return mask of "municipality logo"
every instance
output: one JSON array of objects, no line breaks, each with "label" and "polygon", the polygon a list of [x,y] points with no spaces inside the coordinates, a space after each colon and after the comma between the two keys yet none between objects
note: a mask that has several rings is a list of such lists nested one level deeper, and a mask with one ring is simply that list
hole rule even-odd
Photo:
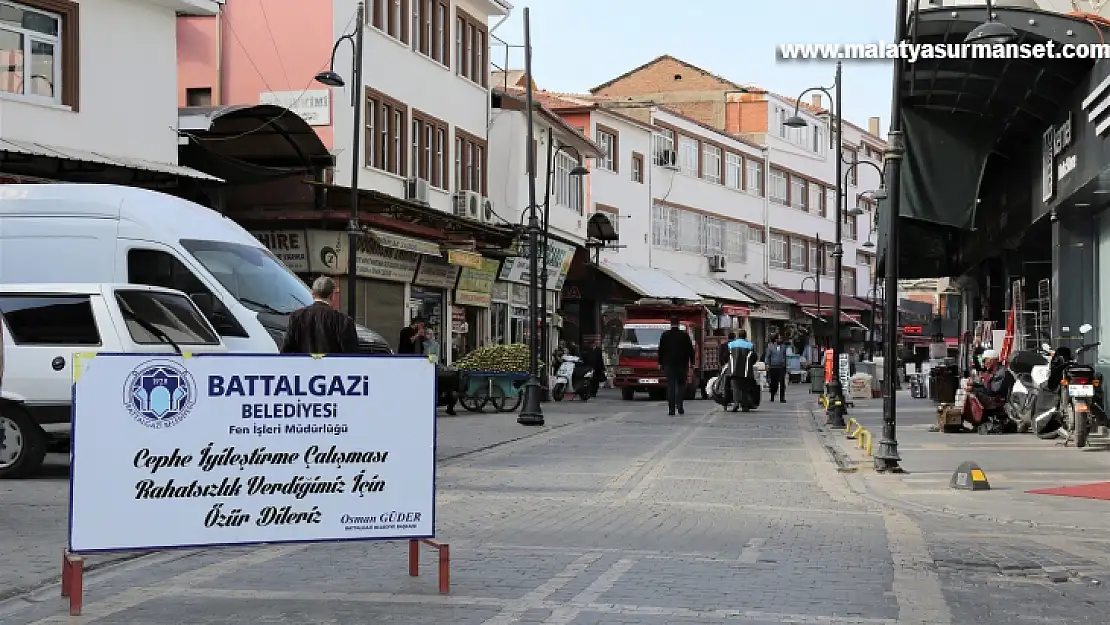
[{"label": "municipality logo", "polygon": [[137,421],[150,428],[159,429],[171,427],[184,419],[195,405],[196,395],[196,386],[190,373],[181,365],[171,361],[153,360],[144,363],[131,372],[124,385],[124,403],[130,413]]}]

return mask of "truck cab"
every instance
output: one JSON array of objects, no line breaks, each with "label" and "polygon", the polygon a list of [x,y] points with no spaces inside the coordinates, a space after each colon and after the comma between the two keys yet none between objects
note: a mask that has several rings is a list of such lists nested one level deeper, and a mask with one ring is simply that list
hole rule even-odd
[{"label": "truck cab", "polygon": [[707,312],[702,305],[688,305],[643,300],[627,307],[627,314],[618,348],[618,360],[614,385],[621,389],[622,400],[633,400],[636,392],[647,392],[650,399],[661,400],[666,398],[666,377],[658,363],[658,351],[660,336],[671,327],[671,318],[677,316],[680,320],[680,329],[688,333],[695,347],[695,359],[687,374],[686,398],[692,399],[701,385],[704,357],[702,346],[704,337]]}]

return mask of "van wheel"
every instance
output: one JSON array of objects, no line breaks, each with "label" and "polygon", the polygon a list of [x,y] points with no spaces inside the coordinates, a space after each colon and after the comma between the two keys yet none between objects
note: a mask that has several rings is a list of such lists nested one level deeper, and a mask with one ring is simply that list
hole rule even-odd
[{"label": "van wheel", "polygon": [[15,405],[0,405],[0,427],[4,432],[3,443],[0,447],[0,479],[28,477],[38,471],[43,464],[46,451],[46,437],[41,429],[22,408]]}]

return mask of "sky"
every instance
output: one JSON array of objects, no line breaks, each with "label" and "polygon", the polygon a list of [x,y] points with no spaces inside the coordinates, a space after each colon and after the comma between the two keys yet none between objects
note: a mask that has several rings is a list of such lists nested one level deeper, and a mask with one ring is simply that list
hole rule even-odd
[{"label": "sky", "polygon": [[[553,91],[582,93],[666,53],[737,83],[755,85],[792,98],[813,86],[832,87],[836,64],[832,62],[778,60],[776,52],[780,43],[868,43],[893,40],[895,2],[891,0],[552,0],[509,0],[514,8],[509,18],[491,33],[514,48],[492,38],[491,63],[503,68],[508,50],[510,69],[524,69],[524,7],[529,7],[534,79],[539,88]],[[892,64],[884,61],[846,61],[843,71],[844,118],[866,129],[868,117],[879,116],[884,136],[889,122]]]}]

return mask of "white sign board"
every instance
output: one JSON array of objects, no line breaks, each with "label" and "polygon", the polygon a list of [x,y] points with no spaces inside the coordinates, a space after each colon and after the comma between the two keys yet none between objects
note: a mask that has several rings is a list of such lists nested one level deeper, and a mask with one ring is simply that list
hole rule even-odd
[{"label": "white sign board", "polygon": [[842,387],[846,393],[849,388],[851,375],[850,370],[850,361],[848,353],[840,353],[838,356],[838,372]]},{"label": "white sign board", "polygon": [[69,545],[72,552],[115,551],[299,541],[422,538],[434,536],[435,418],[435,367],[425,357],[327,357],[260,355],[194,356],[100,355],[80,359],[74,394]]},{"label": "white sign board", "polygon": [[278,106],[287,109],[301,117],[311,126],[327,126],[331,124],[330,89],[321,89],[317,90],[295,91],[261,92],[259,98],[259,103]]},{"label": "white sign board", "polygon": [[279,231],[271,230],[269,231],[252,231],[251,233],[264,245],[284,264],[293,272],[310,272],[310,266],[307,254],[307,243],[305,230],[283,230]]}]

